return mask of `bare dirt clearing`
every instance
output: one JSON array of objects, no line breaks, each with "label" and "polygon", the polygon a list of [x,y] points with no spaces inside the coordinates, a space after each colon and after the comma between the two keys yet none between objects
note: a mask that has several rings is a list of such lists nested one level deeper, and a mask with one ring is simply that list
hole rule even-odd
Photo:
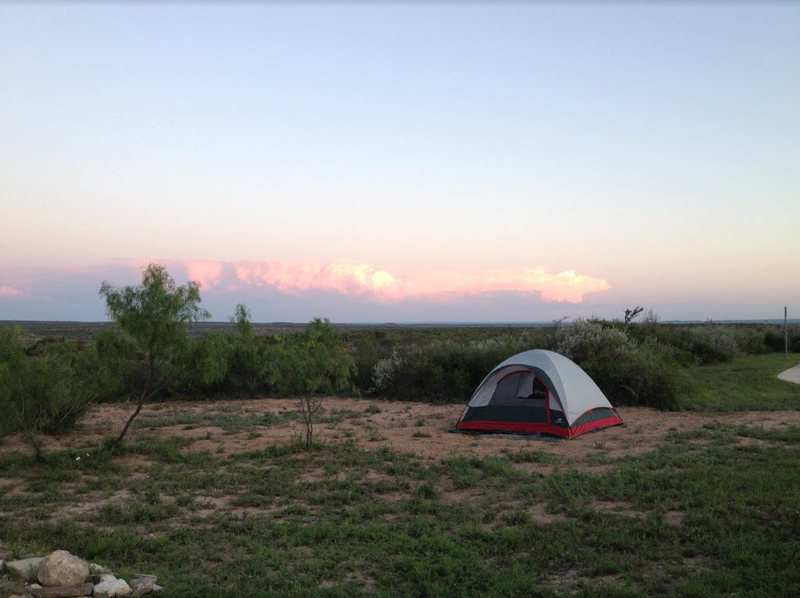
[{"label": "bare dirt clearing", "polygon": [[[587,467],[603,467],[602,463],[591,464],[591,457],[611,459],[648,452],[666,440],[670,434],[685,433],[702,428],[745,425],[770,429],[800,426],[800,411],[776,411],[724,413],[664,412],[638,407],[624,407],[616,409],[626,424],[567,440],[551,438],[507,435],[473,435],[450,433],[464,406],[460,404],[432,405],[426,403],[325,397],[314,428],[314,441],[325,443],[352,440],[365,449],[387,447],[400,452],[411,453],[426,461],[452,457],[497,455],[504,452],[535,451],[586,462]],[[272,445],[285,444],[304,435],[304,427],[296,414],[299,407],[298,399],[257,398],[259,399],[162,403],[146,405],[126,437],[131,441],[144,438],[177,436],[193,440],[183,451],[209,451],[220,456],[263,449]],[[134,407],[124,404],[104,404],[93,407],[75,431],[60,438],[44,438],[46,450],[62,448],[81,449],[119,432]],[[17,434],[0,441],[0,453],[31,452],[28,444]],[[549,466],[521,462],[520,467],[544,469]]]}]

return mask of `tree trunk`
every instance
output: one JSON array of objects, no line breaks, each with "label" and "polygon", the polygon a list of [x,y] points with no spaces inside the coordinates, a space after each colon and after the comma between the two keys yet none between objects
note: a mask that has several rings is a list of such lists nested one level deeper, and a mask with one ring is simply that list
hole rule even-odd
[{"label": "tree trunk", "polygon": [[143,406],[144,399],[144,395],[141,395],[138,402],[136,410],[132,414],[127,421],[124,427],[119,435],[115,440],[111,446],[115,448],[121,444],[125,437],[130,426],[134,420],[139,414]]},{"label": "tree trunk", "polygon": [[114,441],[111,446],[113,449],[119,447],[123,441],[131,424],[141,411],[145,400],[156,391],[150,391],[150,387],[156,370],[154,361],[151,355],[149,359],[149,365],[147,377],[144,382],[142,389],[138,394],[137,407],[126,423],[120,434]]},{"label": "tree trunk", "polygon": [[301,398],[301,410],[306,431],[305,449],[309,450],[313,441],[313,407],[311,395],[306,395]]}]

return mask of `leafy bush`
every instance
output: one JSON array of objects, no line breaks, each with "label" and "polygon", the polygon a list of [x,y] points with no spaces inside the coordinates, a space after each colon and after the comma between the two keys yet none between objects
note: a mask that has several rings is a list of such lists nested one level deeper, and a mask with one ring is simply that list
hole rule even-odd
[{"label": "leafy bush", "polygon": [[498,363],[511,355],[531,348],[532,338],[541,334],[535,331],[523,331],[517,334],[503,333],[497,336],[469,341],[465,343],[454,340],[438,339],[428,343],[395,348],[390,355],[378,361],[373,368],[371,392],[390,398],[400,398],[410,400],[443,401],[462,401],[469,397],[480,382]]},{"label": "leafy bush", "polygon": [[569,358],[579,364],[590,362],[616,361],[628,355],[635,346],[635,342],[630,339],[625,331],[609,323],[604,323],[597,321],[578,320],[571,326],[559,328],[556,337],[555,351]]},{"label": "leafy bush", "polygon": [[784,326],[769,326],[764,333],[764,343],[768,351],[781,352],[785,351],[786,347],[787,335],[788,337],[788,351],[793,352],[800,351],[800,325],[796,324],[788,327],[788,331],[784,330]]},{"label": "leafy bush", "polygon": [[259,345],[256,338],[255,331],[250,321],[250,313],[243,304],[237,304],[233,322],[235,326],[235,333],[228,336],[230,353],[228,363],[227,382],[230,389],[237,393],[253,394],[264,385],[267,375],[267,365],[270,361],[266,357],[264,347]]},{"label": "leafy bush", "polygon": [[170,381],[169,390],[172,395],[199,394],[214,394],[227,390],[230,385],[230,365],[233,348],[228,336],[216,333],[209,333],[201,338],[192,340],[188,344],[180,359],[173,360],[170,365],[169,373],[166,377]]},{"label": "leafy bush", "polygon": [[37,433],[61,434],[71,429],[94,401],[115,389],[118,381],[98,356],[96,344],[86,346],[66,341],[49,339],[25,349],[19,340],[18,331],[10,328],[1,328],[0,333],[0,410],[5,415],[0,421],[0,436],[20,429],[33,443]]},{"label": "leafy bush", "polygon": [[739,352],[739,345],[733,327],[709,323],[699,326],[684,327],[679,334],[679,341],[684,349],[688,351],[696,363],[703,364],[723,363],[732,360]]},{"label": "leafy bush", "polygon": [[673,348],[653,340],[648,340],[641,344],[632,346],[619,359],[587,362],[582,365],[614,405],[642,405],[664,410],[676,409],[679,404],[681,382],[683,378],[681,367],[675,358]]},{"label": "leafy bush", "polygon": [[[652,333],[654,329],[650,324],[622,325],[607,322],[578,320],[573,326],[559,328],[556,341],[556,351],[572,359],[588,373],[614,405],[644,405],[662,409],[673,409],[677,407],[678,397],[679,364],[675,356],[676,352],[673,347],[658,340]],[[635,340],[629,332],[637,333],[642,340]],[[651,335],[641,334],[649,329]]]},{"label": "leafy bush", "polygon": [[279,342],[274,346],[269,364],[269,373],[273,386],[279,393],[305,395],[317,393],[334,393],[352,389],[351,380],[356,371],[355,364],[337,330],[327,319],[323,320],[317,318],[308,324],[306,330],[301,334],[286,335],[279,337]]}]

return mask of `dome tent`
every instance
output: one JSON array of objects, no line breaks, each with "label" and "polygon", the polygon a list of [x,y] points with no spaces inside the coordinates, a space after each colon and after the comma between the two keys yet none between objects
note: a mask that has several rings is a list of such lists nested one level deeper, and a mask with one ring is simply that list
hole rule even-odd
[{"label": "dome tent", "polygon": [[621,424],[621,420],[606,397],[585,371],[567,357],[548,350],[530,350],[515,355],[500,363],[477,387],[456,426],[456,431],[468,431],[548,434],[570,438],[590,431]]}]

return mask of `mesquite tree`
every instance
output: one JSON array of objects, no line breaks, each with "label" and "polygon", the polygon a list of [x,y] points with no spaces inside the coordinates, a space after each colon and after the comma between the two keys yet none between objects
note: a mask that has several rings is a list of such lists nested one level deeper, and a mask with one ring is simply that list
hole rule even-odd
[{"label": "mesquite tree", "polygon": [[137,405],[114,444],[119,445],[124,438],[132,422],[140,412],[144,403],[164,388],[166,383],[164,375],[165,369],[176,356],[181,354],[189,340],[188,324],[211,316],[207,311],[199,307],[200,297],[198,284],[192,281],[184,286],[177,286],[163,265],[151,263],[143,272],[141,285],[116,288],[107,281],[102,282],[99,293],[105,297],[107,314],[116,322],[115,332],[120,344],[126,344],[135,351],[133,384],[131,390]]},{"label": "mesquite tree", "polygon": [[305,448],[309,449],[313,443],[313,433],[314,421],[321,408],[321,399],[318,393],[331,393],[351,388],[351,378],[355,373],[355,364],[335,327],[326,319],[316,318],[308,324],[304,334],[290,335],[282,338],[282,358],[279,366],[283,392],[299,394],[300,412],[305,430]]}]

